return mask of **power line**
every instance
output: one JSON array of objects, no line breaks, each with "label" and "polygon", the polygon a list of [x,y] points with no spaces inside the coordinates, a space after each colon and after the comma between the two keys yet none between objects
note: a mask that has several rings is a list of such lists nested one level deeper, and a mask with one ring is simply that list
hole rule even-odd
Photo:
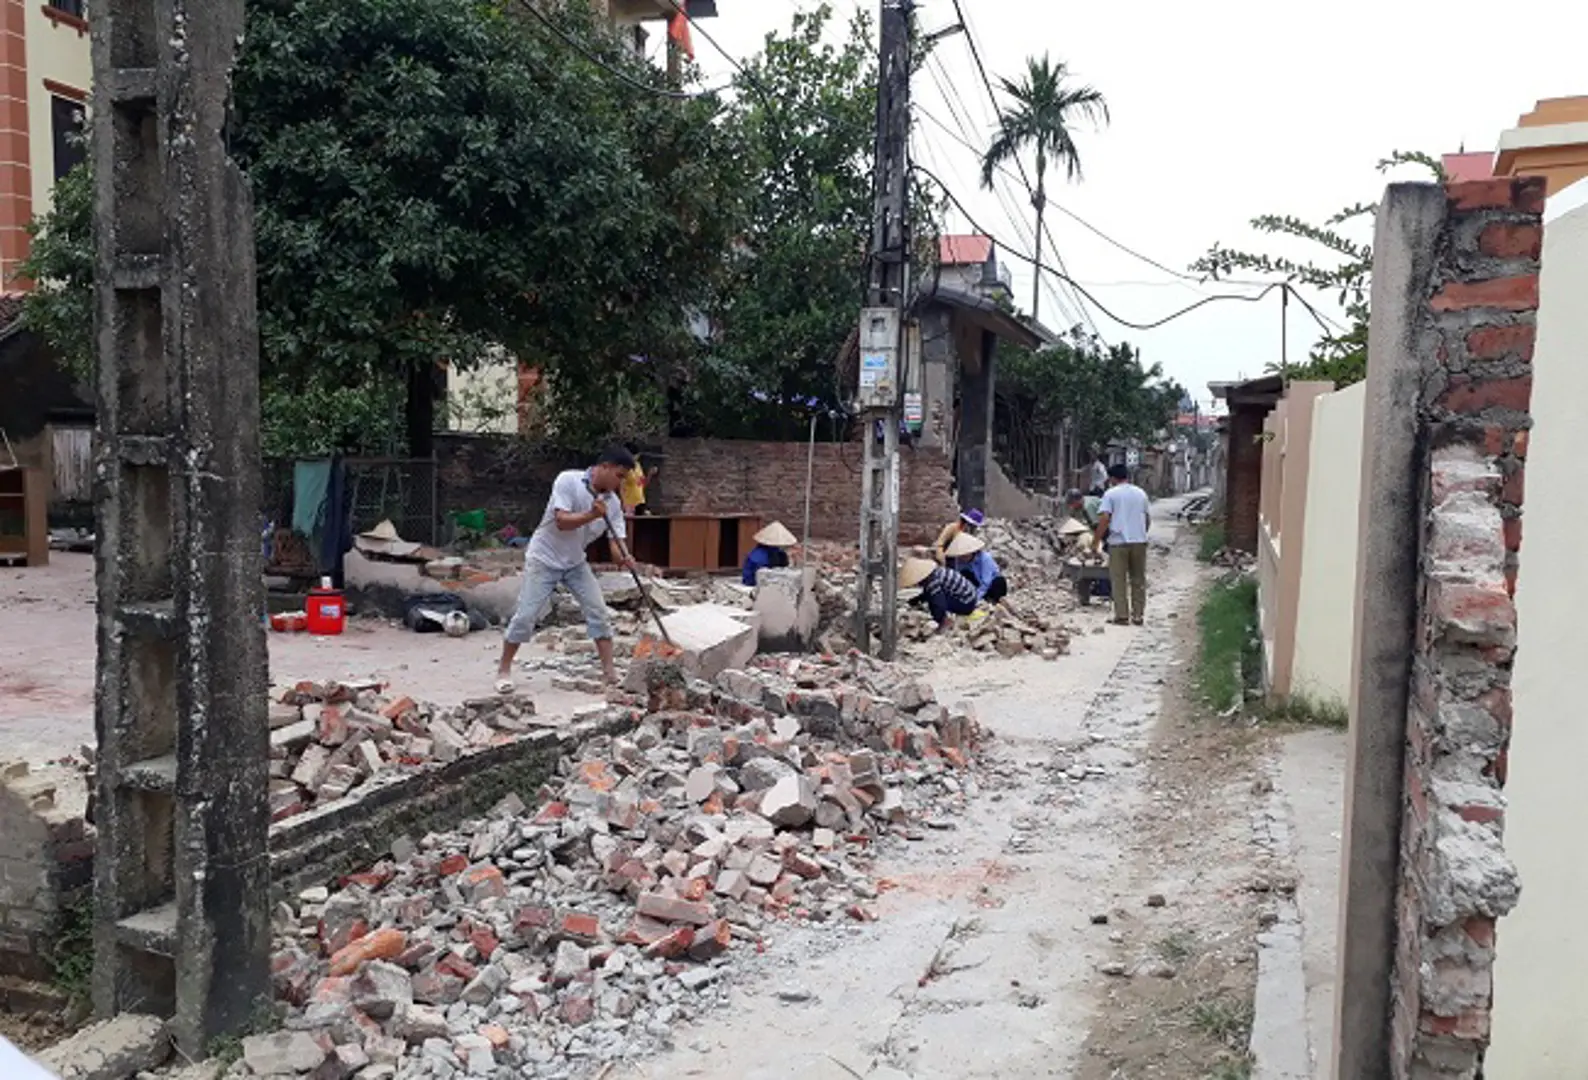
[{"label": "power line", "polygon": [[[1288,288],[1288,283],[1272,282],[1255,294],[1211,294],[1188,306],[1150,323],[1137,323],[1122,318],[1112,312],[1067,274],[1055,269],[1005,244],[1010,253],[1034,266],[1038,272],[1045,272],[1065,282],[1109,318],[1124,327],[1140,331],[1156,329],[1210,303],[1227,300],[1250,302],[1260,301],[1275,289]],[[959,199],[941,179],[920,165],[913,165],[913,169],[931,180],[977,231],[1004,243],[975,221]]]},{"label": "power line", "polygon": [[[981,55],[972,25],[966,16],[960,0],[953,0],[957,19],[965,29],[965,34],[974,63],[983,86],[992,105],[999,127],[1007,141],[1013,143],[1008,126]],[[1036,203],[1036,192],[1026,172],[1023,160],[1016,156],[1015,160],[1028,195]],[[1076,304],[1093,332],[1101,339],[1101,334],[1085,305],[1076,296]],[[1060,267],[1065,269],[1065,280],[1069,278],[1062,253],[1055,244],[1053,254]],[[1038,261],[1043,257],[1040,235],[1034,249]]]}]

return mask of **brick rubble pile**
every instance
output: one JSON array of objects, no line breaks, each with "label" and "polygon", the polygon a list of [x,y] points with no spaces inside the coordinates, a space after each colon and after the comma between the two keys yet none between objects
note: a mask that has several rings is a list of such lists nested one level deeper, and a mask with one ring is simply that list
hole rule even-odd
[{"label": "brick rubble pile", "polygon": [[377,776],[448,764],[462,755],[513,740],[529,731],[534,704],[522,696],[481,699],[452,708],[442,708],[388,695],[379,683],[301,682],[283,692],[270,706],[270,777],[269,798],[272,821],[278,821],[341,798]]},{"label": "brick rubble pile", "polygon": [[677,1026],[722,1000],[735,958],[753,955],[776,922],[793,919],[833,926],[875,919],[872,853],[959,812],[976,782],[966,769],[979,729],[969,708],[942,706],[929,687],[892,666],[853,656],[841,659],[758,659],[749,670],[725,672],[712,684],[686,680],[676,664],[636,662],[629,685],[637,724],[627,735],[592,740],[537,794],[534,808],[512,795],[486,817],[396,848],[393,859],[346,879],[338,890],[311,889],[278,911],[274,977],[278,996],[292,1005],[283,1031],[246,1040],[239,1074],[392,1080],[423,1077],[573,1078],[597,1074],[604,1064],[666,1046]]}]

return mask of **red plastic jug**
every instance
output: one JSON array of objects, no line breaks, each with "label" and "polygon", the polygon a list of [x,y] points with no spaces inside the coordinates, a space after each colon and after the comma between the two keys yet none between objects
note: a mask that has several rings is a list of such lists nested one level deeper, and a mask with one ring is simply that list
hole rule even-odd
[{"label": "red plastic jug", "polygon": [[346,621],[346,608],[342,591],[334,588],[329,577],[325,577],[318,588],[311,590],[306,600],[307,628],[311,634],[325,636],[343,634]]}]

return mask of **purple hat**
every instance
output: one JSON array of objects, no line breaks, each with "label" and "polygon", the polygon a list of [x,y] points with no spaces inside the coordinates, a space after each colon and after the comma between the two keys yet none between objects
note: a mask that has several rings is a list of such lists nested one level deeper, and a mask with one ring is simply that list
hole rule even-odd
[{"label": "purple hat", "polygon": [[960,520],[973,527],[978,528],[983,526],[985,522],[985,517],[982,511],[978,509],[969,509],[960,515]]}]

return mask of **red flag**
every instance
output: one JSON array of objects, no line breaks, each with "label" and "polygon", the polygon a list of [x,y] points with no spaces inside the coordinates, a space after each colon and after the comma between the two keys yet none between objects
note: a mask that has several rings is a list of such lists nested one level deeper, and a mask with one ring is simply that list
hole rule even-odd
[{"label": "red flag", "polygon": [[682,10],[678,10],[669,18],[668,31],[668,37],[670,42],[692,61],[695,57],[689,20]]}]

